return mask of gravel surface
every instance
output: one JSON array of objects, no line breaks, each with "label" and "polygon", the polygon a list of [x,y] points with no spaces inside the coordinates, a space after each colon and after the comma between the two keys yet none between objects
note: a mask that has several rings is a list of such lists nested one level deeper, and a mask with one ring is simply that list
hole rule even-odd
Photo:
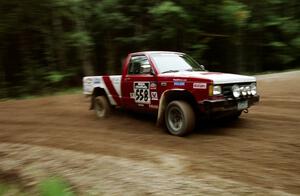
[{"label": "gravel surface", "polygon": [[72,95],[54,96],[25,100],[0,102],[0,180],[18,183],[25,187],[33,186],[39,181],[49,176],[61,176],[68,180],[79,195],[177,195],[300,195],[300,93],[299,89],[300,79],[300,72],[289,72],[281,74],[258,76],[258,89],[261,96],[260,104],[250,109],[248,114],[243,114],[238,121],[230,123],[215,123],[211,125],[201,126],[192,134],[183,138],[168,135],[163,129],[155,126],[155,117],[118,111],[110,119],[98,120],[92,112],[88,110],[89,100],[78,94]]}]

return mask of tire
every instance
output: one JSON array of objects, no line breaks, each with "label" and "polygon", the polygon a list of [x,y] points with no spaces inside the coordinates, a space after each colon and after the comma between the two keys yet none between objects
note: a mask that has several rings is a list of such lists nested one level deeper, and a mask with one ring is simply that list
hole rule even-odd
[{"label": "tire", "polygon": [[108,101],[106,97],[104,96],[98,96],[94,98],[94,107],[95,113],[98,118],[105,118],[109,116],[111,111],[111,109]]},{"label": "tire", "polygon": [[173,101],[168,104],[168,105],[165,111],[165,123],[168,130],[172,135],[179,136],[183,136],[191,132],[195,127],[195,114],[191,106],[187,103],[183,101]]}]

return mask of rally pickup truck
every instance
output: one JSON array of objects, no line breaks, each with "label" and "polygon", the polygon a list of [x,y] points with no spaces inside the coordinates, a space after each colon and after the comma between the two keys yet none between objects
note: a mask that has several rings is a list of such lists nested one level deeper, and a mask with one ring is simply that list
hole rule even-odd
[{"label": "rally pickup truck", "polygon": [[136,110],[144,112],[152,112],[157,114],[157,124],[164,125],[172,135],[182,136],[192,131],[195,127],[196,123],[200,117],[205,117],[205,119],[216,117],[237,118],[241,115],[242,111],[248,112],[248,108],[259,101],[259,97],[256,87],[256,78],[248,76],[206,71],[204,66],[197,63],[196,61],[186,54],[178,52],[150,51],[133,53],[129,54],[123,65],[122,75],[88,76],[83,78],[83,84],[84,94],[91,96],[91,109],[95,110],[97,117],[103,118],[108,116],[113,108],[123,108],[131,110]]}]

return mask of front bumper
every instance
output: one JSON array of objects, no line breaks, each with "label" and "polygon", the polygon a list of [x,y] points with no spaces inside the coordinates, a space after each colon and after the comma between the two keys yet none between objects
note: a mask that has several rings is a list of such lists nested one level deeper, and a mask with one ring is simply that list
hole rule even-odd
[{"label": "front bumper", "polygon": [[246,109],[250,107],[259,101],[260,98],[259,95],[255,95],[257,96],[246,97],[238,98],[227,98],[215,100],[204,100],[204,101],[200,103],[200,111],[201,111],[208,114],[219,112],[226,112],[235,111],[239,111],[238,104],[240,102],[247,101],[248,103],[248,107],[244,109]]}]

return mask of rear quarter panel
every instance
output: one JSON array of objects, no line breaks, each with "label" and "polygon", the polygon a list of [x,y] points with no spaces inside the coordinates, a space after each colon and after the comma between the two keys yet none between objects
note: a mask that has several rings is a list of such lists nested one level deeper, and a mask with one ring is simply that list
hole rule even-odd
[{"label": "rear quarter panel", "polygon": [[92,95],[95,88],[99,87],[100,88],[104,89],[105,92],[108,98],[111,105],[118,105],[120,104],[121,92],[121,75],[112,75],[110,76],[88,76],[83,78],[83,94],[88,95]]}]

